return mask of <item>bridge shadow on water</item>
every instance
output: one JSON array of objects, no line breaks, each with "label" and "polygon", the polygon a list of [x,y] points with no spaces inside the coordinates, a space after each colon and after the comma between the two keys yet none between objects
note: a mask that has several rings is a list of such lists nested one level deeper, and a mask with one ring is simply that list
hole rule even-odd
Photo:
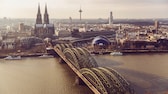
[{"label": "bridge shadow on water", "polygon": [[102,57],[100,56],[101,57],[97,56],[95,57],[94,57],[98,64],[98,66],[104,67],[111,66],[119,66],[124,64],[124,63],[112,60],[106,59],[108,58],[100,58]]},{"label": "bridge shadow on water", "polygon": [[132,87],[135,91],[138,94],[168,94],[168,78],[157,76],[158,75],[149,74],[141,72],[128,69],[121,68],[117,67],[111,67],[116,70],[125,77],[128,82],[130,82],[130,83]]},{"label": "bridge shadow on water", "polygon": [[105,58],[101,58],[101,56],[97,56],[95,57],[94,57],[98,63],[99,66],[104,67],[109,67],[116,70],[119,73],[126,78],[126,79],[131,85],[134,90],[135,90],[136,94],[168,94],[168,78],[166,77],[164,77],[150,73],[139,71],[134,70],[122,67],[123,64],[124,66],[124,63],[109,59]]}]

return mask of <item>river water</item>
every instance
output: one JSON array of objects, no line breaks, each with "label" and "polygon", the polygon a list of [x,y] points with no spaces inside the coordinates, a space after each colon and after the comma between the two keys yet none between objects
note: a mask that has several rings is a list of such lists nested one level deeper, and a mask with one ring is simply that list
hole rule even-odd
[{"label": "river water", "polygon": [[106,66],[115,69],[126,78],[127,81],[129,81],[136,92],[138,94],[168,94],[168,54],[166,53],[152,53],[150,54],[128,54],[121,56],[109,56],[111,55],[96,56],[96,59],[100,67],[101,66]]},{"label": "river water", "polygon": [[75,76],[76,76],[69,67],[65,64],[60,64],[56,58],[24,58],[21,60],[12,60],[14,61],[8,60],[0,60],[0,94],[92,94],[92,93],[88,87],[84,86],[75,85]]},{"label": "river water", "polygon": [[[89,88],[85,86],[83,86],[75,85],[75,76],[76,76],[72,71],[66,64],[62,64],[58,63],[58,59],[56,58],[39,58],[35,57],[33,58],[24,58],[21,60],[12,60],[14,61],[0,59],[0,94],[93,94]],[[168,54],[130,54],[132,55],[116,56],[104,55],[98,56],[94,56],[99,66],[106,67],[114,68],[128,80],[137,93],[138,94],[165,94],[168,90]]]}]

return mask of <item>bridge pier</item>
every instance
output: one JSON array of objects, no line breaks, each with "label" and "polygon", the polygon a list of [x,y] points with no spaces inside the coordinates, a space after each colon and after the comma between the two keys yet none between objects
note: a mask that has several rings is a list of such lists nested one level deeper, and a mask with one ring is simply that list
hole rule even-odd
[{"label": "bridge pier", "polygon": [[60,57],[58,57],[58,62],[62,64],[63,64],[67,63]]},{"label": "bridge pier", "polygon": [[75,85],[86,85],[82,79],[78,76],[76,76],[75,79]]}]

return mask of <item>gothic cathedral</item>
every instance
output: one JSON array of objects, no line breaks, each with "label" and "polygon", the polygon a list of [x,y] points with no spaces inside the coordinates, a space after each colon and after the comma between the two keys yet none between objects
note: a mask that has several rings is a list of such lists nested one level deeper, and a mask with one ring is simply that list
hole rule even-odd
[{"label": "gothic cathedral", "polygon": [[42,24],[42,18],[40,10],[40,5],[38,5],[38,11],[36,21],[34,33],[36,37],[43,38],[41,39],[47,38],[51,38],[52,39],[54,34],[55,28],[54,29],[54,24],[50,24],[49,21],[49,16],[47,10],[47,5],[45,5],[44,21]]}]

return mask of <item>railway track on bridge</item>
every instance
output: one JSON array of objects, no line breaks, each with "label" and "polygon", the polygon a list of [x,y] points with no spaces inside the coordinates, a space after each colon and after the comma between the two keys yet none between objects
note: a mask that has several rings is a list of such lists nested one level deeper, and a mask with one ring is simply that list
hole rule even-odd
[{"label": "railway track on bridge", "polygon": [[134,90],[132,89],[130,85],[118,72],[113,69],[106,67],[99,67],[96,61],[87,50],[88,49],[84,48],[73,47],[73,45],[69,44],[57,44],[53,47],[52,47],[54,50],[63,61],[68,64],[68,65],[78,76],[95,94],[135,94]]}]

